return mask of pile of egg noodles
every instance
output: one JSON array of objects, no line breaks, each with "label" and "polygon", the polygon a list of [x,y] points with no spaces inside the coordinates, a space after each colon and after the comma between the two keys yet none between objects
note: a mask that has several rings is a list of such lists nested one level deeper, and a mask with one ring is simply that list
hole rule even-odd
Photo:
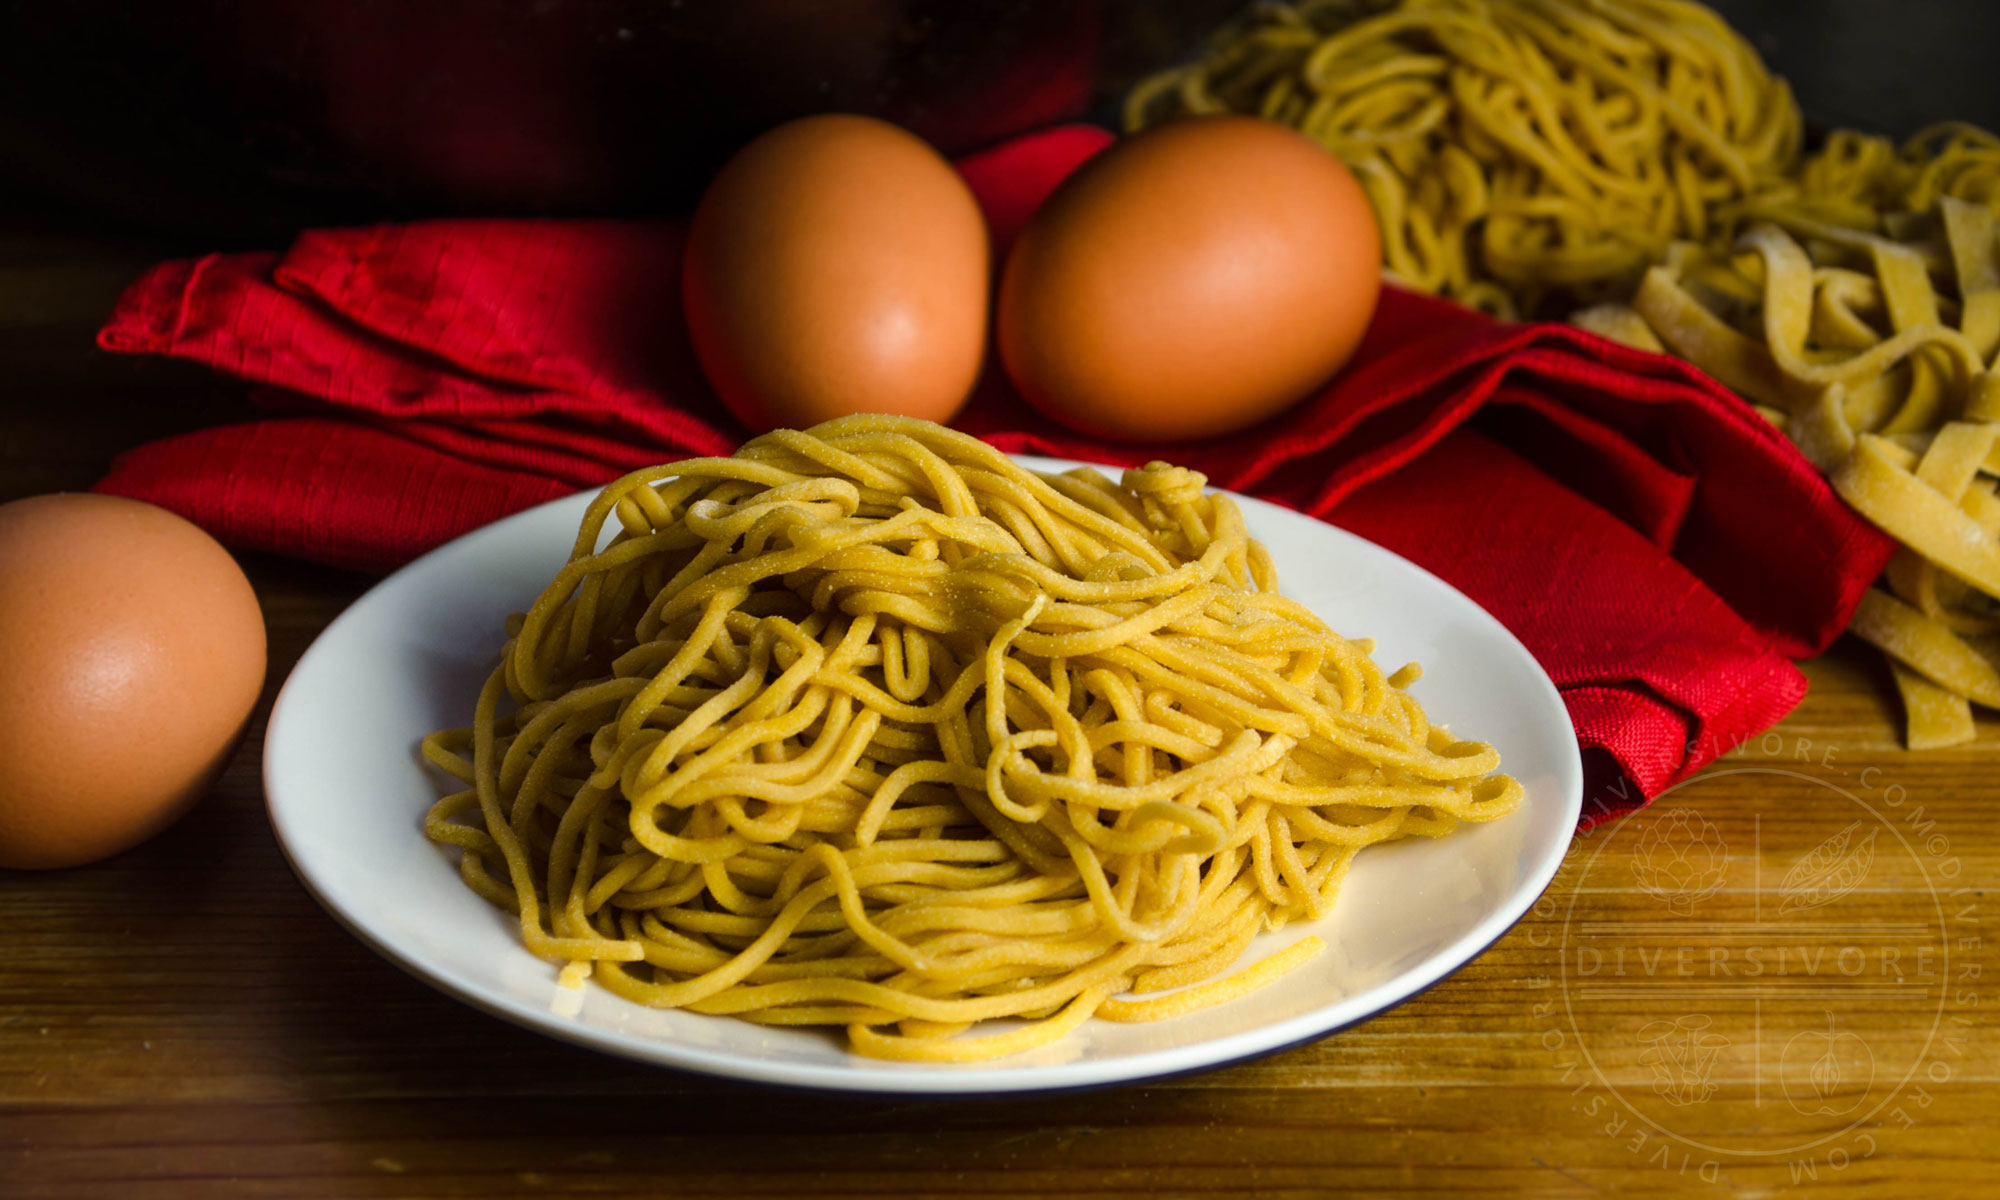
[{"label": "pile of egg noodles", "polygon": [[916,419],[864,416],[757,437],[732,456],[670,463],[615,481],[590,505],[568,561],[510,634],[467,725],[426,738],[425,756],[461,784],[428,814],[428,836],[458,849],[465,882],[517,918],[528,949],[637,1002],[777,1024],[842,1027],[854,1051],[892,1059],[950,1061],[1009,1055],[1060,1038],[1088,1018],[1149,1021],[1220,1002],[1281,976],[1321,948],[1312,937],[1229,975],[1257,933],[1326,914],[1359,849],[1506,815],[1523,796],[1490,747],[1434,726],[1408,691],[1415,665],[1385,676],[1369,652],[1278,592],[1274,565],[1228,497],[1206,492],[1202,475],[1156,462],[1114,481],[1092,470],[1037,475],[973,438]]},{"label": "pile of egg noodles", "polygon": [[1296,5],[1262,4],[1218,35],[1204,56],[1142,82],[1127,98],[1126,123],[1133,130],[1189,113],[1250,112],[1296,126],[1347,162],[1371,198],[1383,233],[1385,270],[1392,281],[1508,317],[1534,314],[1555,303],[1620,295],[1675,239],[1727,238],[1741,204],[1786,177],[1799,153],[1801,118],[1786,83],[1769,73],[1748,44],[1707,7],[1679,0],[1306,0]]}]

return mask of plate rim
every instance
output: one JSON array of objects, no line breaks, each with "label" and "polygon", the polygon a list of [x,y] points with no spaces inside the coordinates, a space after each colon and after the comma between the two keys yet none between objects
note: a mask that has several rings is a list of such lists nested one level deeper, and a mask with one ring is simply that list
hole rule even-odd
[{"label": "plate rim", "polygon": [[[266,726],[260,764],[267,815],[287,866],[314,901],[346,931],[406,974],[456,1000],[513,1024],[586,1049],[646,1064],[770,1086],[828,1093],[947,1096],[1021,1095],[1088,1090],[1172,1078],[1246,1062],[1330,1036],[1413,1000],[1478,958],[1509,932],[1545,893],[1567,854],[1582,807],[1583,773],[1580,747],[1572,737],[1558,763],[1556,786],[1569,832],[1501,904],[1482,914],[1474,925],[1418,966],[1294,1017],[1210,1040],[1104,1060],[1083,1059],[1032,1067],[952,1064],[907,1064],[856,1058],[839,1065],[779,1064],[735,1053],[592,1026],[490,992],[393,945],[329,896],[295,846],[306,840],[296,827],[289,832],[275,779],[293,700],[309,665],[370,600],[420,574],[435,560],[467,553],[474,542],[503,536],[507,527],[602,491],[598,486],[550,499],[467,532],[427,552],[374,583],[327,624],[300,655],[275,697]],[[1563,712],[1560,690],[1511,630],[1452,584],[1394,551],[1334,523],[1265,499],[1216,488],[1237,500],[1281,509],[1371,548],[1426,578],[1481,614],[1534,670],[1527,684]],[[1122,471],[1117,465],[1012,453],[1008,457],[1032,470],[1065,470],[1080,466]]]}]

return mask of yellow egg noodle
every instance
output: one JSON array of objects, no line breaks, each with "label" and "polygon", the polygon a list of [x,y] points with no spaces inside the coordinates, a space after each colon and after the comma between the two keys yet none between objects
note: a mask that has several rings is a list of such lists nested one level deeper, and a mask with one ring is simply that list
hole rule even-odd
[{"label": "yellow egg noodle", "polygon": [[[1280,976],[1321,948],[1315,937],[1221,979],[1259,931],[1325,914],[1356,851],[1506,815],[1522,798],[1492,749],[1432,725],[1407,690],[1415,665],[1385,677],[1364,642],[1344,639],[1276,589],[1273,564],[1228,497],[1205,493],[1201,474],[1156,462],[1115,482],[1094,471],[1033,474],[977,440],[919,420],[860,416],[755,438],[735,454],[644,469],[610,485],[591,503],[567,563],[526,613],[518,615],[468,726],[427,737],[424,756],[464,785],[429,812],[427,836],[458,849],[465,882],[518,919],[528,949],[633,1001],[782,1025],[842,1026],[854,1051],[903,1060],[980,1060],[1050,1043],[1089,1018],[1150,1021],[1223,1001]],[[999,1032],[957,1036],[994,1018],[1024,1018]]]},{"label": "yellow egg noodle", "polygon": [[1713,10],[1685,0],[1306,0],[1295,5],[1260,3],[1241,23],[1223,30],[1200,59],[1143,81],[1128,97],[1124,122],[1133,130],[1189,113],[1252,112],[1298,127],[1350,164],[1371,199],[1383,233],[1385,269],[1392,281],[1508,317],[1626,295],[1642,271],[1678,239],[1727,240],[1744,202],[1780,183],[1797,159],[1801,121],[1789,88]]}]

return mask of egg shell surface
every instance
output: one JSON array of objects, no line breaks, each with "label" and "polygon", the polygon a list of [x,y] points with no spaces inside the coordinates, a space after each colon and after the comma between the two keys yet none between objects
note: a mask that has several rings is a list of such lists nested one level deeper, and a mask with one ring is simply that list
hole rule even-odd
[{"label": "egg shell surface", "polygon": [[160,832],[202,796],[226,760],[259,695],[266,668],[266,631],[255,592],[230,554],[199,528],[162,508],[112,496],[58,493],[0,505],[0,868],[50,869],[81,865],[121,852]]},{"label": "egg shell surface", "polygon": [[985,350],[991,273],[985,221],[968,186],[948,161],[920,139],[894,125],[864,117],[835,114],[795,120],[762,135],[732,158],[708,188],[691,223],[683,271],[683,296],[690,337],[705,374],[729,410],[753,431],[810,425],[849,413],[880,412],[946,422],[963,404],[978,376]]},{"label": "egg shell surface", "polygon": [[1323,384],[1353,355],[1371,320],[1381,288],[1379,231],[1365,193],[1342,162],[1296,131],[1256,117],[1222,116],[1179,120],[1126,139],[1083,166],[1038,211],[1008,256],[998,303],[998,344],[1004,365],[1025,397],[1050,418],[1089,435],[1132,441],[1183,441],[1236,432],[1279,413]]}]

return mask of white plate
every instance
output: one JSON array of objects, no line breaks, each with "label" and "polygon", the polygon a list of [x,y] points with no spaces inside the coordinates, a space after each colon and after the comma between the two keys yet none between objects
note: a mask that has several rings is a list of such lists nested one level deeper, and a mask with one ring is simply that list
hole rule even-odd
[{"label": "white plate", "polygon": [[[1240,499],[1250,531],[1271,549],[1284,591],[1310,606],[1342,634],[1377,638],[1377,659],[1390,670],[1414,658],[1426,667],[1416,692],[1434,720],[1494,744],[1527,793],[1523,809],[1495,823],[1466,827],[1447,838],[1394,844],[1361,853],[1329,918],[1260,937],[1246,963],[1311,932],[1326,938],[1330,950],[1276,983],[1218,1008],[1146,1025],[1091,1022],[1057,1045],[984,1065],[895,1064],[852,1056],[831,1032],[766,1028],[736,1019],[648,1009],[587,985],[581,992],[557,987],[555,970],[523,949],[515,921],[475,896],[459,879],[451,854],[423,838],[420,819],[438,793],[416,750],[423,733],[464,723],[498,652],[505,616],[528,605],[563,562],[589,497],[580,494],[513,516],[442,547],[381,582],[332,623],[304,655],[278,697],[265,744],[265,776],[271,820],[296,872],[326,909],[384,956],[436,987],[502,1018],[606,1052],[693,1071],[782,1084],[869,1092],[984,1093],[1105,1085],[1210,1067],[1304,1042],[1368,1017],[1420,992],[1483,951],[1528,910],[1555,872],[1581,809],[1581,767],[1570,723],[1557,691],[1524,648],[1487,613],[1441,580],[1380,547],[1312,518],[1255,499]],[[1023,458],[1037,470],[1075,465]]]}]

